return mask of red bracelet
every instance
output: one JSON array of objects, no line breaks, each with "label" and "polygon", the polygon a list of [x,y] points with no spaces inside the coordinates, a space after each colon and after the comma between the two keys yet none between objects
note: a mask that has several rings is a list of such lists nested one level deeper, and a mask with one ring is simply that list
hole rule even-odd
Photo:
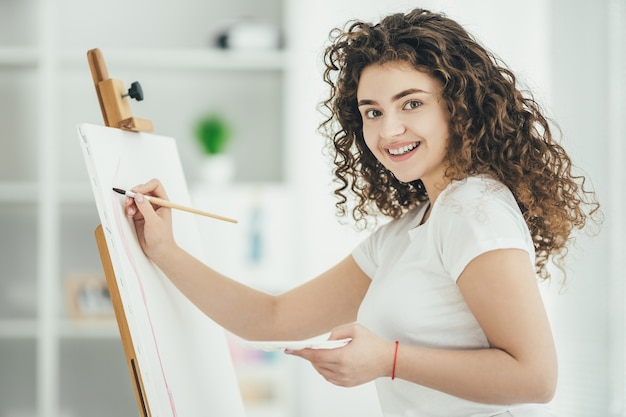
[{"label": "red bracelet", "polygon": [[395,379],[395,375],[397,360],[398,349],[399,345],[399,341],[397,339],[395,342],[395,348],[393,364],[391,379],[393,380]]}]

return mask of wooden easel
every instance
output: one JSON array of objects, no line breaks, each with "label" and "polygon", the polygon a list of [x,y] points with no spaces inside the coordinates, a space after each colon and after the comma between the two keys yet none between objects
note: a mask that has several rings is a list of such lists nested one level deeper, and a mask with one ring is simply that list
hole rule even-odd
[{"label": "wooden easel", "polygon": [[[129,97],[139,100],[143,100],[143,93],[139,84],[136,81],[126,93],[124,85],[121,81],[109,78],[107,69],[101,51],[97,49],[88,50],[87,56],[103,117],[106,126],[118,128],[137,132],[142,131],[149,132],[153,131],[152,121],[132,117]],[[118,286],[102,226],[100,224],[95,231],[95,237],[120,333],[128,367],[133,385],[141,417],[151,417],[150,408],[146,398],[140,371],[134,347],[123,306]]]},{"label": "wooden easel", "polygon": [[136,131],[153,132],[153,127],[152,122],[148,120],[133,117],[130,107],[130,101],[128,97],[137,99],[139,101],[143,100],[143,92],[139,83],[135,81],[127,92],[122,81],[109,78],[108,71],[101,52],[98,48],[87,51],[87,55],[92,75],[103,117],[106,126],[118,128],[125,130]]}]

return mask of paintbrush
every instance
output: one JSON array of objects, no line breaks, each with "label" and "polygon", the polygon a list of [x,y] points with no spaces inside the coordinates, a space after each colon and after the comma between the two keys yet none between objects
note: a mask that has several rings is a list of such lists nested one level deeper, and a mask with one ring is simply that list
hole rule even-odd
[{"label": "paintbrush", "polygon": [[[183,211],[208,217],[228,222],[234,223],[238,223],[237,220],[210,213],[185,206],[152,196],[144,195],[143,197],[153,204],[164,207],[176,209]],[[114,192],[133,198],[135,197],[135,193],[131,191],[118,188],[113,188]]]}]

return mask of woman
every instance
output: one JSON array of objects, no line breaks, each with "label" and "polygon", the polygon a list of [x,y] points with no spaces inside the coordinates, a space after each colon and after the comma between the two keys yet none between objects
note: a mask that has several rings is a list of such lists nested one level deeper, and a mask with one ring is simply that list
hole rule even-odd
[{"label": "woman", "polygon": [[549,123],[534,100],[517,90],[515,77],[457,23],[441,15],[418,9],[406,14],[392,14],[377,24],[353,21],[345,31],[334,30],[331,45],[326,49],[324,78],[331,90],[323,106],[330,112],[323,125],[334,159],[339,215],[351,214],[358,225],[366,226],[369,217],[379,215],[391,218],[337,265],[303,285],[274,297],[230,280],[184,252],[173,239],[170,210],[151,206],[141,194],[168,197],[158,179],[133,188],[138,197],[126,200],[128,215],[133,217],[143,250],[185,295],[216,322],[242,338],[258,340],[295,340],[331,332],[330,339],[352,338],[345,347],[328,350],[306,349],[286,352],[309,360],[321,375],[336,385],[352,386],[375,380],[384,416],[547,416],[556,385],[557,365],[554,343],[535,277],[550,278],[546,262],[563,258],[572,229],[582,228],[598,209],[593,193],[584,188],[584,178],[573,175],[570,158],[552,136]]}]

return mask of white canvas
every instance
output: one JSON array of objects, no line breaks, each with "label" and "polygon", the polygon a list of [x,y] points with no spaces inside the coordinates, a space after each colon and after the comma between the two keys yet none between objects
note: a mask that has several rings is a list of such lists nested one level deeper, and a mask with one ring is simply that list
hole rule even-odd
[{"label": "white canvas", "polygon": [[[87,124],[78,125],[78,132],[91,184],[114,270],[143,382],[146,399],[153,417],[183,417],[216,416],[243,417],[245,413],[228,347],[224,330],[212,321],[183,296],[157,267],[145,257],[137,240],[132,220],[127,218],[123,211],[123,196],[113,192],[112,187],[125,189],[158,177],[163,183],[171,200],[189,206],[190,199],[175,140],[153,134],[129,132],[118,129]],[[196,257],[203,258],[196,216],[177,210],[172,210],[174,234],[179,245]]]}]

